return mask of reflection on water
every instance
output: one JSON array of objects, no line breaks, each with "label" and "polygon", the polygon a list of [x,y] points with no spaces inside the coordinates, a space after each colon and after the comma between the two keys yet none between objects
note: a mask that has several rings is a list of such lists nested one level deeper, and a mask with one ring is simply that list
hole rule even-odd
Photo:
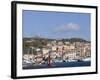
[{"label": "reflection on water", "polygon": [[23,63],[23,69],[32,69],[45,68],[54,68],[67,67],[80,67],[87,66],[91,66],[91,61],[80,61],[78,62],[54,62],[50,64],[46,63],[44,64],[40,64],[26,63],[27,64]]}]

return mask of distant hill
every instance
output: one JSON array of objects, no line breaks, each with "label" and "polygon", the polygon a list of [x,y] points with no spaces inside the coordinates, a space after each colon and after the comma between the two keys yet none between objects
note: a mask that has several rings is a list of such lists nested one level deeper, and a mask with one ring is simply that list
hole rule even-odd
[{"label": "distant hill", "polygon": [[46,41],[47,42],[56,40],[54,41],[61,41],[66,42],[64,41],[73,42],[91,42],[86,40],[85,39],[79,38],[72,38],[68,39],[70,38],[66,39],[68,38],[64,39],[66,38],[62,39],[57,39],[59,40],[55,39],[44,38],[38,37],[33,37],[29,38],[23,38],[24,41],[33,41],[31,40],[36,41],[34,40],[41,41]]},{"label": "distant hill", "polygon": [[63,41],[74,42],[91,42],[86,40],[85,39],[79,38],[71,38],[69,39],[62,39]]}]

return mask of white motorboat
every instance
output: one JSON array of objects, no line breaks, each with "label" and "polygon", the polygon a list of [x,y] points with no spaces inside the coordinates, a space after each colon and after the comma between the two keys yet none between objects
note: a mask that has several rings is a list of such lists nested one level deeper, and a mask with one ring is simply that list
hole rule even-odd
[{"label": "white motorboat", "polygon": [[90,56],[89,58],[82,59],[82,61],[91,61],[91,60]]}]

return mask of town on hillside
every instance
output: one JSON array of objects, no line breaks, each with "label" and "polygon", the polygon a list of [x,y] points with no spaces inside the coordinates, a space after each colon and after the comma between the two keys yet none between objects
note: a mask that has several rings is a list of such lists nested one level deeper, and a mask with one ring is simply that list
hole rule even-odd
[{"label": "town on hillside", "polygon": [[37,65],[48,64],[50,67],[50,64],[58,62],[77,62],[86,61],[90,61],[91,53],[91,42],[89,41],[87,41],[83,39],[79,38],[64,39],[60,39],[58,40],[54,39],[38,38],[23,38],[23,64],[26,63],[31,63],[35,65]]}]

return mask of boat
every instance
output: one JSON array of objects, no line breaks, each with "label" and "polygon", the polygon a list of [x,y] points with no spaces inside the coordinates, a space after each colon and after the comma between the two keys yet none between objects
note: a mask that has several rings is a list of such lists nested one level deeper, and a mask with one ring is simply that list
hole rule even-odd
[{"label": "boat", "polygon": [[83,61],[91,61],[91,60],[90,56],[89,58],[85,58],[81,60]]}]

